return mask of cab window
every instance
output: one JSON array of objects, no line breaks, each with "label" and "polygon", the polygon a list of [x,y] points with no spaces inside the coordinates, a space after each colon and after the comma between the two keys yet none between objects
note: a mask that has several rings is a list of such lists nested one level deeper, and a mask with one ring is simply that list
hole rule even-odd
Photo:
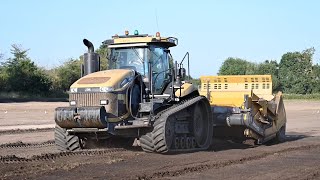
[{"label": "cab window", "polygon": [[167,53],[164,48],[154,46],[156,47],[150,47],[151,52],[149,53],[150,63],[151,61],[152,75],[154,87],[154,93],[157,94],[161,93],[163,89],[166,84],[166,80],[168,79],[170,71],[169,70],[168,54]]}]

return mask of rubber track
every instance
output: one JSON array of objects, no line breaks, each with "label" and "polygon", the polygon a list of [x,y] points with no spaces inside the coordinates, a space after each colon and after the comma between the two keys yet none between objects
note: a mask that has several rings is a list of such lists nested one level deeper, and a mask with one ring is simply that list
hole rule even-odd
[{"label": "rubber track", "polygon": [[148,175],[136,176],[135,179],[142,179],[146,180],[159,178],[162,179],[166,177],[172,177],[179,176],[190,173],[199,172],[200,172],[211,169],[216,169],[237,164],[242,164],[251,161],[255,160],[259,160],[275,154],[280,154],[289,152],[298,151],[308,150],[316,148],[320,148],[320,144],[316,144],[318,145],[308,145],[297,147],[291,147],[283,149],[278,151],[268,152],[256,155],[233,160],[225,161],[226,162],[207,163],[199,165],[188,167],[182,167],[181,169],[172,171],[162,171],[156,172],[151,175]]},{"label": "rubber track", "polygon": [[[203,99],[206,97],[202,96],[195,96],[197,97],[192,97],[194,98],[184,100],[160,112],[155,116],[153,117],[152,121],[155,121],[160,118],[164,116],[163,114],[168,113],[171,113],[171,114],[168,115],[170,115],[173,113],[170,112],[173,111],[173,112],[177,109],[174,109],[180,107],[180,110],[184,109],[184,108],[189,106],[193,104],[191,104],[186,106],[184,106],[186,102],[186,105],[188,101],[189,102],[195,99]],[[183,105],[183,109],[182,107]]]},{"label": "rubber track", "polygon": [[153,133],[149,132],[148,133],[142,136],[141,136],[139,140],[140,140],[141,148],[144,150],[142,151],[149,152],[154,152],[154,146],[153,141],[152,134]]},{"label": "rubber track", "polygon": [[53,160],[59,158],[67,157],[82,156],[102,155],[110,154],[113,153],[118,152],[122,152],[127,151],[126,149],[118,148],[113,148],[115,149],[96,150],[79,151],[69,152],[51,153],[40,155],[35,155],[30,158],[19,157],[14,155],[4,156],[0,156],[0,163],[16,163],[27,162],[42,161],[46,161]]},{"label": "rubber track", "polygon": [[55,143],[52,139],[51,141],[48,141],[40,143],[24,143],[20,141],[19,142],[11,143],[2,144],[0,145],[0,149],[4,149],[9,148],[13,149],[14,148],[34,148],[43,147],[54,146],[54,142]]},{"label": "rubber track", "polygon": [[55,138],[55,142],[57,149],[61,150],[62,151],[72,151],[79,150],[81,149],[79,139],[79,137],[75,135],[69,135],[67,131],[65,129],[58,126],[56,126],[55,129],[54,134]]},{"label": "rubber track", "polygon": [[[161,135],[164,134],[164,128],[166,121],[170,115],[172,115],[200,101],[206,97],[201,96],[197,96],[197,97],[183,101],[182,102],[163,111],[157,114],[156,119],[155,117],[154,130],[152,131],[153,137],[153,142],[155,147],[155,151],[159,153],[167,153],[168,151],[165,140],[164,136]],[[184,149],[170,150],[170,152],[180,152],[189,151],[204,150],[208,148],[194,148],[192,149]]]},{"label": "rubber track", "polygon": [[[146,152],[154,152],[155,150],[154,141],[154,137],[152,132],[148,132],[147,134],[140,137],[141,148]],[[163,111],[160,112],[155,116],[150,120],[153,122],[157,121],[160,117],[161,119],[162,114],[181,105],[186,102],[188,101],[186,100],[180,102],[176,104],[175,104],[168,108],[163,110]],[[154,128],[155,126],[155,122],[153,126]]]}]

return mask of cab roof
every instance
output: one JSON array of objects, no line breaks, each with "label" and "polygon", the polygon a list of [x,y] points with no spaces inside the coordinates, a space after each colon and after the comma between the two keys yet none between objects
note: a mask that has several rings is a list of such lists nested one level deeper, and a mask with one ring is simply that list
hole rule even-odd
[{"label": "cab roof", "polygon": [[142,43],[146,45],[153,44],[160,45],[169,48],[169,47],[173,47],[178,45],[178,39],[174,37],[161,37],[159,32],[158,34],[157,32],[156,36],[152,36],[147,34],[141,34],[129,35],[129,33],[127,31],[125,35],[117,36],[119,35],[112,36],[112,39],[109,39],[102,42],[103,44],[104,45],[108,47],[125,47],[128,45],[134,46]]}]

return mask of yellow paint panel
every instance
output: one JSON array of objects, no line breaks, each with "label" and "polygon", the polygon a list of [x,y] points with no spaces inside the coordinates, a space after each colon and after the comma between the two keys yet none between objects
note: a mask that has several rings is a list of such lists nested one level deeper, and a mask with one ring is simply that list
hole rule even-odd
[{"label": "yellow paint panel", "polygon": [[272,79],[271,75],[232,75],[228,76],[200,76],[201,83],[200,94],[207,97],[209,92],[210,105],[224,106],[241,107],[244,101],[244,95],[251,96],[251,90],[255,94],[262,98],[262,97],[267,100],[271,100],[273,98],[272,91]]},{"label": "yellow paint panel", "polygon": [[208,88],[210,92],[215,91],[233,92],[234,91],[251,91],[251,90],[256,94],[272,94],[272,80],[271,75],[236,75],[232,76],[202,76],[200,77],[201,83],[201,91],[207,91]]},{"label": "yellow paint panel", "polygon": [[175,96],[178,97],[182,97],[186,96],[195,91],[196,91],[196,87],[192,84],[188,83],[184,83],[181,87],[182,87],[181,91],[181,95],[180,96],[180,92],[179,88],[175,93]]},{"label": "yellow paint panel", "polygon": [[[112,87],[116,89],[117,89],[119,84],[123,79],[133,73],[134,72],[128,69],[112,69],[114,70],[109,70],[101,71],[89,74],[81,78],[71,85],[71,88],[76,88],[95,87]],[[103,81],[95,81],[95,79],[102,79],[100,78],[104,78],[107,80]],[[89,82],[87,83],[82,83],[84,82]]]},{"label": "yellow paint panel", "polygon": [[202,76],[200,77],[201,81],[209,81],[213,83],[253,83],[257,82],[261,83],[266,82],[264,83],[271,82],[272,82],[272,78],[271,75],[224,75],[221,76]]},{"label": "yellow paint panel", "polygon": [[152,36],[138,37],[131,36],[127,37],[116,37],[111,40],[108,40],[113,43],[109,43],[115,45],[117,44],[126,44],[143,43],[156,43],[163,44],[169,47],[172,47],[178,45],[175,43],[177,43],[176,39],[171,37],[170,38],[164,37],[156,37]]},{"label": "yellow paint panel", "polygon": [[114,39],[114,44],[132,43],[138,43],[147,42],[151,42],[153,38],[151,37],[135,37],[131,38],[118,38]]},{"label": "yellow paint panel", "polygon": [[[211,105],[220,106],[240,107],[243,105],[244,99],[244,95],[249,95],[250,98],[251,93],[250,91],[238,92],[225,92],[221,91],[219,92],[210,92],[210,96],[209,101]],[[205,91],[200,91],[200,95],[206,96],[207,98],[207,92]]]}]

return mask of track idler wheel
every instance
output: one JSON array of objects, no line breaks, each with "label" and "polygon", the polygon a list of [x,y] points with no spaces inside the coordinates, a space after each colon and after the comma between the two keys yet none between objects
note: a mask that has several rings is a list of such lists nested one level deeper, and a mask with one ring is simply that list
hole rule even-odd
[{"label": "track idler wheel", "polygon": [[193,117],[193,132],[195,141],[198,148],[205,149],[209,148],[211,144],[213,133],[213,128],[210,110],[210,106],[208,102],[205,100],[201,100],[194,106]]}]

